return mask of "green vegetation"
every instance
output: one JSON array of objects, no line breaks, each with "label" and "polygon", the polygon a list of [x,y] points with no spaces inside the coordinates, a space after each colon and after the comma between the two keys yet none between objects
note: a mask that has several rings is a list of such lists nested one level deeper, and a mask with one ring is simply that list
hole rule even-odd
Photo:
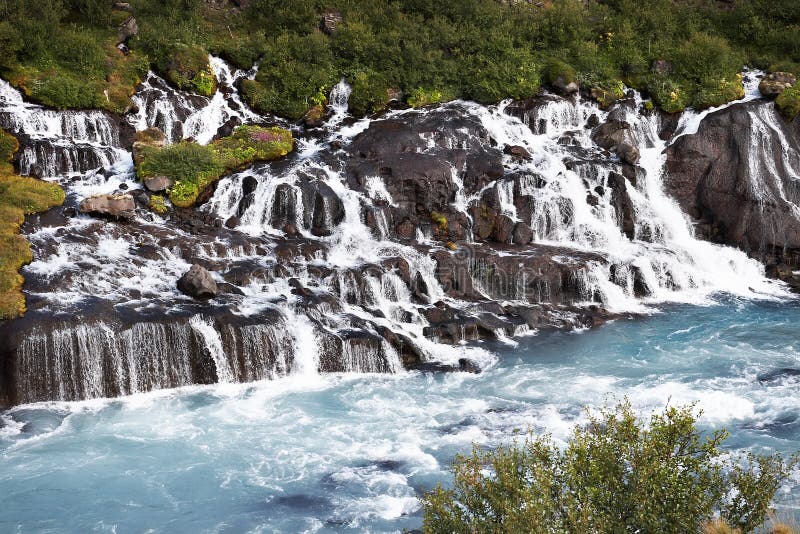
[{"label": "green vegetation", "polygon": [[[129,0],[139,33],[126,40],[132,52],[126,56],[115,47],[131,12],[113,9],[109,0],[0,0],[0,74],[34,99],[59,107],[102,107],[118,111],[126,109],[131,92],[148,65],[177,86],[203,94],[213,93],[215,82],[208,67],[206,53],[218,54],[244,69],[259,61],[259,75],[243,84],[244,97],[256,110],[300,119],[344,75],[353,86],[352,108],[357,115],[382,110],[393,97],[417,106],[455,97],[487,102],[532,96],[542,83],[551,83],[562,76],[596,92],[606,105],[613,101],[620,83],[647,91],[658,105],[669,111],[720,104],[741,95],[742,87],[737,76],[743,65],[800,73],[800,4],[794,0],[739,0],[735,2],[655,0],[559,0],[511,5],[495,0],[395,0],[387,3],[370,0],[251,0],[247,2],[190,0]],[[335,29],[320,30],[321,16],[332,9],[342,16]]]},{"label": "green vegetation", "polygon": [[[293,147],[292,133],[279,127],[267,128],[253,126],[239,126],[231,136],[216,140],[206,146],[191,142],[183,142],[163,147],[148,145],[140,136],[137,148],[137,173],[140,178],[162,175],[173,179],[175,183],[168,192],[170,201],[177,207],[189,207],[194,205],[201,193],[225,174],[259,161],[267,161],[279,158],[289,153]],[[155,210],[151,200],[151,208]]]},{"label": "green vegetation", "polygon": [[438,212],[431,212],[431,218],[432,222],[437,226],[440,232],[446,233],[448,230],[448,220],[446,216]]},{"label": "green vegetation", "polygon": [[0,130],[0,320],[18,317],[26,313],[25,300],[22,290],[24,279],[19,273],[20,268],[33,260],[29,245],[19,233],[25,215],[40,212],[62,204],[65,197],[63,191],[58,185],[27,177],[16,176],[10,163],[18,147],[15,137]]},{"label": "green vegetation", "polygon": [[164,196],[155,194],[150,197],[149,209],[155,213],[162,215],[166,214],[169,210]]},{"label": "green vegetation", "polygon": [[784,90],[778,97],[776,101],[776,105],[783,115],[788,119],[793,119],[800,114],[800,82],[792,87]]},{"label": "green vegetation", "polygon": [[643,532],[664,534],[694,532],[752,532],[767,519],[772,500],[780,484],[797,463],[796,457],[788,462],[777,455],[731,458],[720,448],[728,434],[722,430],[704,436],[697,428],[693,407],[669,408],[654,414],[645,422],[636,417],[629,403],[625,402],[590,417],[587,425],[576,428],[567,446],[561,450],[548,438],[529,437],[521,446],[501,447],[492,451],[473,450],[472,455],[456,457],[454,489],[437,488],[424,498],[424,531],[433,533],[470,532],[482,533],[551,532]]}]

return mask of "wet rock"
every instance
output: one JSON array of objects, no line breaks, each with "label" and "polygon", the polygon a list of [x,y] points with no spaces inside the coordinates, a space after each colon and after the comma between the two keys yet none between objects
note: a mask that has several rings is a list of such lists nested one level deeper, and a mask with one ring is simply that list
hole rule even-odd
[{"label": "wet rock", "polygon": [[600,147],[616,152],[621,160],[632,165],[636,165],[639,161],[640,155],[635,139],[628,123],[622,120],[611,119],[597,127],[593,130],[591,136],[593,141]]},{"label": "wet rock", "polygon": [[513,243],[519,245],[526,245],[530,244],[533,240],[533,232],[529,225],[523,222],[519,222],[514,226],[513,235]]},{"label": "wet rock", "polygon": [[160,175],[149,177],[145,177],[143,180],[144,185],[149,191],[156,192],[160,192],[165,191],[170,188],[174,185],[174,180],[166,176]]},{"label": "wet rock", "polygon": [[611,191],[611,203],[616,213],[616,217],[622,231],[630,239],[634,239],[635,233],[635,210],[627,190],[627,185],[625,179],[622,175],[615,173],[611,173],[608,180],[608,186]]},{"label": "wet rock", "polygon": [[[719,242],[739,247],[753,257],[767,264],[784,263],[795,269],[800,265],[800,259],[796,252],[800,247],[800,222],[792,213],[800,199],[800,191],[796,185],[796,172],[792,154],[800,154],[800,132],[796,125],[788,123],[779,116],[771,102],[754,101],[730,106],[708,116],[701,124],[696,134],[681,136],[667,150],[667,163],[664,183],[667,193],[677,200],[682,208],[696,220],[714,229],[714,239]],[[781,147],[787,157],[775,157],[775,147]]]},{"label": "wet rock", "polygon": [[526,161],[532,159],[532,157],[528,150],[524,147],[517,145],[508,145],[503,150],[504,154],[509,155],[516,159],[520,161]]},{"label": "wet rock", "polygon": [[331,35],[335,33],[339,25],[343,22],[343,18],[340,12],[333,10],[324,12],[320,21],[320,30],[329,35]]},{"label": "wet rock", "polygon": [[240,218],[236,216],[232,216],[225,221],[224,226],[229,229],[235,229],[240,223]]},{"label": "wet rock", "polygon": [[136,205],[132,194],[105,194],[97,195],[84,199],[79,206],[79,210],[83,213],[98,215],[115,219],[130,219],[134,218]]},{"label": "wet rock", "polygon": [[236,128],[242,124],[242,120],[238,117],[232,117],[229,119],[219,127],[215,135],[217,139],[231,136],[234,132]]},{"label": "wet rock", "polygon": [[189,270],[181,276],[177,283],[177,288],[186,295],[199,299],[206,299],[216,297],[219,291],[217,284],[208,270],[197,264],[193,264]]},{"label": "wet rock", "polygon": [[796,377],[800,376],[800,369],[792,368],[780,368],[758,375],[757,380],[760,382],[772,382],[780,380],[785,378]]},{"label": "wet rock", "polygon": [[795,75],[785,72],[774,72],[764,76],[759,85],[759,90],[764,97],[771,98],[775,98],[780,95],[783,91],[793,86],[797,83],[797,79]]},{"label": "wet rock", "polygon": [[493,240],[499,243],[509,244],[512,242],[515,225],[514,221],[509,217],[505,215],[500,215],[495,218],[491,236]]},{"label": "wet rock", "polygon": [[481,371],[481,369],[477,363],[467,358],[461,358],[458,360],[459,368],[462,372],[465,372],[475,374],[479,374]]},{"label": "wet rock", "polygon": [[416,225],[408,218],[404,218],[396,227],[396,233],[400,239],[413,239],[416,235]]},{"label": "wet rock", "polygon": [[315,236],[325,236],[330,235],[335,227],[343,220],[345,215],[344,208],[341,200],[331,188],[323,180],[316,180],[312,182],[306,182],[301,186],[304,208],[305,224]]}]

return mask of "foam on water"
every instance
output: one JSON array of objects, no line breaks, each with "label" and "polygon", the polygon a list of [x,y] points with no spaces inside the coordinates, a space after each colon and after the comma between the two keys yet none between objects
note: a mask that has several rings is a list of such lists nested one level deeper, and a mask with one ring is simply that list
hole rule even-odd
[{"label": "foam on water", "polygon": [[[516,350],[492,347],[503,355],[499,364],[480,375],[431,375],[433,374],[290,376],[269,382],[192,387],[132,396],[124,399],[20,406],[0,415],[0,522],[28,530],[56,522],[63,528],[83,531],[101,521],[120,530],[161,527],[177,515],[191,518],[193,528],[204,530],[223,524],[238,530],[300,531],[314,524],[322,531],[358,531],[387,532],[420,527],[419,492],[448,479],[448,466],[454,453],[468,451],[473,441],[488,446],[506,442],[515,429],[551,433],[558,443],[567,439],[574,424],[585,421],[584,405],[597,407],[610,397],[627,396],[641,415],[670,404],[698,401],[703,428],[728,427],[732,452],[744,450],[791,452],[800,446],[800,411],[796,376],[760,382],[757,377],[774,370],[800,367],[800,358],[792,326],[800,317],[798,303],[728,301],[715,307],[684,306],[643,320],[622,321],[579,335],[555,333],[524,339]],[[799,493],[793,482],[779,496],[779,509],[796,505]]]}]

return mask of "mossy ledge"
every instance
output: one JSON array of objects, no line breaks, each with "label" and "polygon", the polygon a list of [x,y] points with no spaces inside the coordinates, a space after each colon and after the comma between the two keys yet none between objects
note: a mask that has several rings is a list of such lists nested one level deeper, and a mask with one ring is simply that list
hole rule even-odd
[{"label": "mossy ledge", "polygon": [[11,161],[19,145],[14,137],[0,130],[0,320],[17,318],[26,312],[25,298],[22,289],[24,280],[19,270],[33,259],[29,243],[18,233],[26,214],[38,213],[63,204],[65,197],[64,192],[59,185],[32,178],[15,175]]},{"label": "mossy ledge", "polygon": [[166,146],[159,146],[155,143],[150,145],[140,140],[137,157],[137,174],[140,179],[156,176],[165,176],[174,180],[174,184],[168,191],[169,200],[177,207],[186,208],[193,206],[203,191],[227,174],[257,162],[270,161],[285,156],[293,149],[294,143],[291,131],[277,127],[239,126],[232,135],[214,141],[206,146],[191,142],[183,142]]}]

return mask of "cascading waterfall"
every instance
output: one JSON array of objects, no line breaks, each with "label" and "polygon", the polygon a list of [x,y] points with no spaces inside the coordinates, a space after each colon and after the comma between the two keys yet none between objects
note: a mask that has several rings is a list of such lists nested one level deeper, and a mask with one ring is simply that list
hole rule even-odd
[{"label": "cascading waterfall", "polygon": [[[313,376],[321,371],[400,373],[411,351],[423,361],[459,367],[465,358],[487,366],[495,357],[484,349],[458,343],[477,336],[475,301],[497,300],[505,306],[582,306],[600,303],[613,312],[646,312],[658,302],[705,302],[717,291],[750,297],[780,293],[782,288],[764,278],[762,266],[737,250],[696,240],[689,220],[663,189],[666,142],[659,138],[659,115],[640,113],[640,97],[607,112],[590,102],[549,96],[518,118],[511,115],[508,102],[492,108],[460,101],[431,109],[391,111],[378,120],[348,118],[349,85],[343,80],[330,92],[326,138],[299,139],[297,151],[281,164],[260,164],[220,180],[211,198],[196,213],[207,229],[199,233],[141,210],[128,225],[110,224],[82,215],[65,219],[61,226],[36,225],[28,234],[37,258],[25,270],[28,294],[48,313],[91,317],[86,322],[39,329],[19,342],[15,366],[18,402],[115,396],[194,383],[255,381],[288,375]],[[103,112],[58,112],[25,103],[18,92],[0,80],[0,125],[24,139],[19,169],[60,180],[76,200],[97,193],[141,188],[132,175],[132,154],[120,148],[122,125]],[[463,299],[453,295],[434,255],[451,254],[425,220],[401,241],[396,229],[411,201],[393,198],[392,169],[379,166],[362,176],[348,167],[347,145],[378,121],[423,122],[439,113],[458,123],[451,130],[430,126],[403,147],[403,157],[426,157],[442,149],[457,155],[441,170],[455,187],[447,202],[466,227],[462,259],[470,274],[473,293]],[[136,130],[158,126],[172,143],[189,137],[206,144],[225,126],[265,121],[242,103],[234,84],[256,72],[235,71],[217,57],[209,58],[220,88],[210,99],[180,92],[151,72],[134,98],[136,109],[124,119]],[[531,227],[534,244],[481,256],[471,210],[494,191],[502,216]],[[589,123],[605,123],[613,114],[628,125],[627,134],[640,154],[635,176],[595,143]],[[178,293],[174,282],[194,262],[208,267],[225,290],[224,298],[206,306]],[[464,172],[477,163],[462,156],[474,148],[492,147],[522,146],[532,157],[503,156],[504,175],[472,184]],[[779,168],[798,176],[800,159],[772,144],[772,115],[755,110],[751,114],[765,151],[780,154]],[[519,254],[519,264],[538,255],[541,246],[556,271],[541,277],[542,266],[518,270],[497,289],[495,260]],[[797,193],[783,188],[780,179],[757,175],[754,164],[750,177],[766,198],[779,198],[797,208]],[[539,327],[494,316],[479,326],[501,340]],[[437,309],[458,313],[452,346],[436,342]],[[689,135],[703,117],[687,111],[678,135]],[[569,310],[557,308],[552,315],[568,325]],[[108,309],[125,321],[103,317]]]}]

